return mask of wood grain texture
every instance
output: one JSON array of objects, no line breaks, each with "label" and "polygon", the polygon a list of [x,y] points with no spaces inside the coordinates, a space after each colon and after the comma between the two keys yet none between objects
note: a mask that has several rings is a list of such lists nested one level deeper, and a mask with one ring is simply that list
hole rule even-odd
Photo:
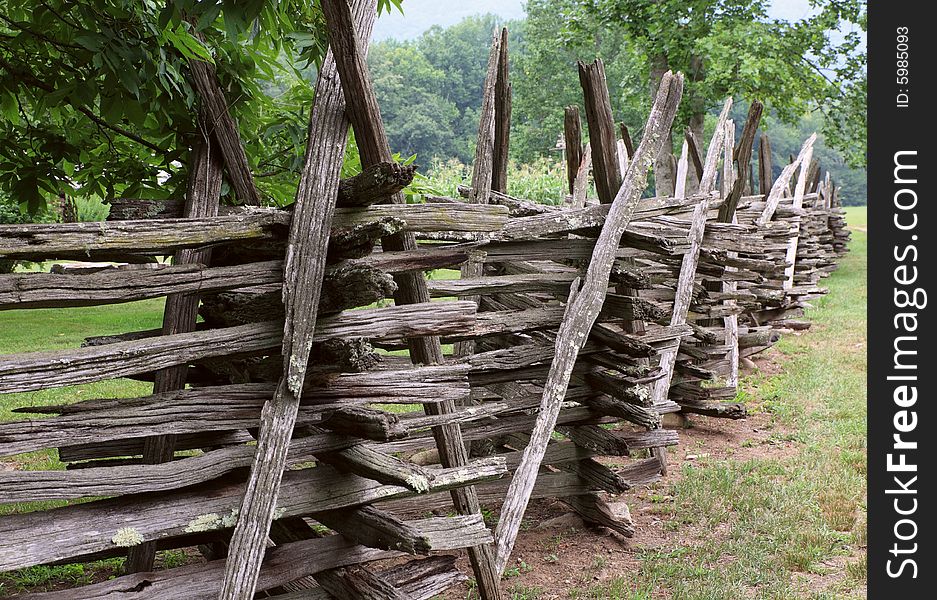
[{"label": "wood grain texture", "polygon": [[[211,483],[169,493],[160,492],[115,499],[94,501],[53,510],[8,516],[0,521],[0,569],[10,570],[118,547],[114,538],[122,528],[132,528],[146,541],[198,531],[216,531],[232,527],[237,517],[244,491],[244,482],[228,478],[226,483]],[[276,507],[278,516],[286,517],[359,506],[416,494],[411,490],[398,486],[391,486],[337,471],[325,464],[314,468],[288,471],[284,476]],[[429,492],[445,491],[472,483],[501,477],[506,471],[504,459],[490,456],[460,468],[437,470]],[[21,534],[29,530],[29,537]]]},{"label": "wood grain texture", "polygon": [[[204,358],[264,350],[279,347],[282,342],[282,323],[273,321],[234,327],[155,337],[71,350],[37,352],[0,356],[0,393],[38,390],[103,380],[152,371]],[[435,302],[430,305],[404,306],[346,311],[320,320],[316,330],[317,338],[323,340],[335,337],[393,338],[464,333],[475,327],[474,302],[451,302]]]},{"label": "wood grain texture", "polygon": [[595,184],[600,202],[608,205],[614,200],[623,180],[619,172],[614,119],[613,119],[605,74],[604,64],[601,59],[597,59],[590,65],[581,61],[578,63],[580,83],[583,90],[585,112],[588,125]]},{"label": "wood grain texture", "polygon": [[598,316],[609,285],[610,273],[621,236],[631,219],[647,177],[647,172],[669,131],[681,99],[683,84],[682,76],[667,73],[664,77],[645,129],[645,134],[613,203],[598,240],[582,286],[576,280],[572,285],[563,321],[560,326],[556,341],[557,353],[552,364],[544,389],[540,412],[522,463],[517,470],[506,495],[496,533],[498,570],[502,573],[510,554],[532,490],[580,349],[585,344],[593,324]]},{"label": "wood grain texture", "polygon": [[[390,158],[390,150],[379,108],[360,45],[362,36],[357,37],[345,0],[326,0],[322,5],[329,27],[330,45],[335,56],[345,94],[349,101],[347,113],[354,129],[363,165],[367,166]],[[469,554],[482,600],[497,600],[501,598],[500,581],[495,570],[491,547],[484,545],[471,548]],[[444,465],[456,467],[467,462],[467,453],[458,424],[435,428],[434,435]],[[394,277],[399,287],[394,299],[398,305],[429,302],[429,294],[423,274],[418,272],[399,273]],[[411,362],[425,364],[438,364],[443,362],[442,348],[438,337],[408,339]],[[455,490],[452,495],[457,511],[464,515],[480,513],[480,508],[473,488]],[[382,238],[382,249],[393,252],[416,250],[416,239],[410,232]],[[449,403],[428,405],[424,408],[429,414],[452,412],[455,407]],[[390,198],[390,204],[404,204],[404,199],[399,193]]]},{"label": "wood grain texture", "polygon": [[[334,54],[327,53],[317,77],[315,97],[310,117],[304,166],[297,191],[287,247],[282,294],[285,314],[282,344],[283,368],[282,377],[271,400],[265,404],[261,414],[257,447],[229,549],[220,598],[229,600],[253,598],[275,509],[290,442],[301,399],[311,346],[315,334],[331,224],[337,199],[349,125],[345,112],[347,105],[336,67]],[[359,0],[356,5],[358,11],[357,26],[370,36],[376,9],[373,0]]]}]

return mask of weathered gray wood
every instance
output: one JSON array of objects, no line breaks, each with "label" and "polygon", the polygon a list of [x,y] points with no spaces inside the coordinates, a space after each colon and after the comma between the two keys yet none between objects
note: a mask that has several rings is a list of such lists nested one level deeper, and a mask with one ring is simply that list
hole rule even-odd
[{"label": "weathered gray wood", "polygon": [[[0,257],[20,259],[85,258],[104,252],[132,252],[140,254],[163,254],[183,248],[197,248],[225,242],[282,238],[291,220],[291,212],[276,209],[248,208],[211,218],[55,224],[0,225]],[[333,227],[348,227],[378,222],[384,218],[398,218],[405,222],[404,231],[452,231],[485,232],[497,231],[507,220],[508,208],[495,205],[454,205],[415,204],[395,206],[386,205],[355,209],[336,209]]]},{"label": "weathered gray wood", "polygon": [[610,204],[614,200],[622,182],[622,178],[619,172],[615,128],[605,75],[604,64],[601,59],[596,59],[592,64],[578,63],[580,83],[583,90],[585,111],[588,125],[596,190],[601,203]]},{"label": "weathered gray wood", "polygon": [[[218,594],[224,563],[223,559],[207,563],[120,577],[80,588],[83,600],[124,599],[144,597],[155,600],[214,600]],[[327,569],[364,562],[398,557],[400,553],[373,549],[357,545],[340,535],[281,544],[271,550],[261,572],[258,589],[271,590],[288,583],[300,574],[321,572]],[[455,584],[466,579],[454,566],[455,556],[434,556],[429,558],[414,560],[378,572],[380,577],[401,590],[412,600],[430,600]],[[275,596],[283,600],[329,600],[334,598],[319,586]],[[36,594],[32,596],[44,600],[74,600],[75,588]],[[437,519],[424,519],[410,522],[424,531],[433,532]]]},{"label": "weathered gray wood", "polygon": [[[349,124],[345,115],[346,103],[342,87],[336,79],[337,71],[334,54],[327,54],[318,75],[315,98],[311,114],[303,171],[297,191],[288,242],[282,295],[286,315],[282,340],[283,370],[282,377],[271,400],[265,404],[261,414],[257,449],[231,541],[220,597],[229,600],[253,598],[266,546],[266,540],[277,504],[277,499],[290,441],[301,399],[310,350],[316,327],[330,228],[337,198]],[[375,18],[373,0],[359,0],[356,4],[359,11],[358,28],[369,33]],[[336,414],[322,424],[347,434],[346,421]]]},{"label": "weathered gray wood", "polygon": [[[163,492],[90,502],[47,511],[6,516],[0,522],[0,569],[8,570],[55,561],[115,547],[120,543],[133,543],[199,531],[214,531],[232,527],[239,511],[245,484],[241,481],[222,484],[209,484],[167,494]],[[285,472],[276,507],[277,516],[286,517],[359,506],[415,494],[412,490],[397,486],[387,486],[321,465],[314,468]],[[459,468],[437,470],[431,484],[431,493],[503,476],[506,469],[503,458],[489,457]],[[29,530],[31,535],[26,538],[16,533]],[[135,532],[126,531],[118,535],[123,528],[132,528]]]},{"label": "weathered gray wood", "polygon": [[[329,25],[330,45],[336,60],[342,86],[349,103],[347,114],[353,126],[363,165],[389,160],[391,154],[379,108],[361,48],[363,36],[357,36],[345,0],[328,0],[322,5]],[[500,586],[490,546],[478,546],[470,549],[469,554],[482,600],[497,600],[501,598]],[[444,465],[457,466],[467,462],[467,453],[457,424],[435,428],[434,435]],[[398,291],[394,298],[397,304],[426,303],[430,298],[422,272],[397,273]],[[441,343],[437,337],[409,338],[410,359],[415,363],[438,364],[443,362]],[[473,488],[467,488],[453,491],[453,499],[459,514],[475,514],[481,511]],[[381,245],[385,251],[411,251],[417,249],[413,234],[401,234],[384,238]],[[427,413],[435,414],[453,412],[455,407],[450,402],[425,406]],[[403,205],[404,199],[398,194],[390,198],[392,204]]]},{"label": "weathered gray wood", "polygon": [[228,109],[228,102],[217,78],[214,63],[193,59],[188,62],[190,78],[201,100],[201,107],[207,114],[210,131],[222,154],[229,179],[240,203],[259,206],[262,202],[259,192],[254,184],[248,160],[238,132],[237,126]]},{"label": "weathered gray wood", "polygon": [[[685,324],[692,297],[709,206],[709,199],[703,196],[693,214],[688,235],[690,250],[683,258],[677,282],[671,319],[671,327]],[[701,194],[709,194],[714,184],[718,158],[725,143],[725,135],[729,112],[732,105],[732,99],[728,97],[721,113],[708,149],[705,164],[699,177]],[[660,367],[664,375],[651,385],[652,406],[663,406],[668,399],[679,347],[678,345],[664,348],[660,355]],[[655,453],[661,464],[662,473],[667,474],[666,450],[662,448]]]},{"label": "weathered gray wood", "polygon": [[583,403],[599,414],[615,417],[650,429],[656,429],[661,427],[661,418],[659,413],[651,408],[646,408],[638,404],[627,402],[605,394],[599,394],[581,399]]},{"label": "weathered gray wood", "polygon": [[583,157],[582,130],[581,119],[578,105],[565,106],[564,113],[564,140],[565,144],[564,153],[567,172],[568,188],[570,194],[574,195],[575,183]]},{"label": "weathered gray wood", "polygon": [[619,130],[621,139],[624,144],[628,159],[631,160],[634,156],[635,151],[634,146],[628,127],[624,122],[619,122]]},{"label": "weathered gray wood", "polygon": [[646,408],[652,406],[650,395],[646,387],[632,383],[626,378],[611,371],[596,369],[585,375],[585,382],[594,389],[626,403],[634,404]]},{"label": "weathered gray wood", "polygon": [[[794,285],[795,264],[797,256],[798,245],[801,229],[801,221],[800,217],[796,217],[792,220],[795,230],[795,234],[789,242],[786,254],[785,261],[788,265],[785,272],[786,277],[784,287],[787,290],[791,290]],[[805,193],[808,180],[808,166],[812,158],[813,152],[813,148],[811,144],[807,149],[802,158],[798,157],[800,166],[792,204],[794,209],[798,209],[802,208]]]},{"label": "weathered gray wood", "polygon": [[427,282],[431,296],[438,297],[464,296],[485,294],[536,291],[552,292],[559,294],[568,289],[570,281],[574,278],[573,274],[530,274],[526,275],[510,275],[442,280],[431,280]]},{"label": "weathered gray wood", "polygon": [[[496,126],[496,94],[499,76],[502,38],[507,38],[496,31],[493,35],[489,56],[486,76],[482,90],[482,101],[469,196],[469,202],[483,204],[488,202],[493,184],[494,174],[494,158]],[[461,279],[479,278],[484,274],[484,264],[480,261],[469,261],[460,266]],[[465,356],[474,353],[474,339],[457,342],[454,349],[455,356]],[[462,300],[471,300],[477,304],[481,300],[477,296],[468,295],[458,297]]]},{"label": "weathered gray wood", "polygon": [[647,172],[669,131],[682,95],[682,75],[668,74],[663,77],[658,95],[648,119],[644,136],[614,201],[597,243],[582,288],[576,280],[571,288],[566,310],[557,338],[556,346],[558,351],[545,384],[541,409],[522,463],[516,472],[505,499],[496,533],[498,552],[497,565],[501,573],[507,563],[543,457],[559,412],[579,350],[586,342],[589,332],[598,316],[608,288],[610,273],[621,236],[632,217],[635,207],[646,182]]},{"label": "weathered gray wood", "polygon": [[508,27],[503,27],[500,34],[499,55],[497,70],[497,80],[494,95],[494,136],[492,177],[491,190],[507,194],[507,170],[509,158],[510,128],[512,105],[512,86],[510,81],[508,47]]},{"label": "weathered gray wood", "polygon": [[[718,221],[725,223],[732,223],[740,199],[743,195],[745,184],[749,179],[748,172],[751,167],[752,152],[754,140],[764,107],[759,101],[754,101],[750,104],[749,111],[743,129],[739,144],[732,155],[737,167],[737,174],[725,201],[720,207]],[[730,170],[733,161],[728,160]]]},{"label": "weathered gray wood", "polygon": [[382,162],[365,169],[361,173],[340,181],[336,203],[336,207],[362,207],[381,202],[389,196],[402,190],[412,182],[416,169],[415,165],[405,165],[395,162]]},{"label": "weathered gray wood", "polygon": [[759,146],[759,191],[761,195],[767,197],[774,184],[772,157],[771,153],[770,140],[767,134],[764,131],[760,137]]},{"label": "weathered gray wood", "polygon": [[583,208],[585,205],[589,182],[589,174],[592,164],[592,157],[591,146],[587,145],[584,152],[577,172],[575,177],[570,204],[571,208]]},{"label": "weathered gray wood", "polygon": [[[82,600],[126,599],[144,597],[150,600],[217,600],[226,561],[222,558],[203,564],[195,564],[173,569],[127,575],[80,588]],[[264,590],[285,584],[299,577],[328,569],[370,561],[397,557],[400,553],[369,548],[355,544],[343,537],[336,535],[284,544],[270,549],[258,582],[258,589]],[[74,600],[75,588],[33,595],[40,600]]]},{"label": "weathered gray wood", "polygon": [[675,190],[674,195],[678,198],[682,198],[686,196],[686,189],[689,164],[689,158],[688,153],[689,151],[688,144],[685,140],[681,150],[681,154],[677,164],[675,183]]},{"label": "weathered gray wood", "polygon": [[606,501],[598,494],[584,494],[560,498],[562,502],[568,505],[585,521],[614,531],[625,537],[633,537],[636,532],[632,521],[616,515]]},{"label": "weathered gray wood", "polygon": [[774,183],[766,199],[764,208],[761,214],[756,221],[756,224],[763,225],[771,220],[775,213],[781,200],[788,189],[795,171],[803,163],[808,151],[812,153],[812,149],[813,145],[816,140],[816,134],[812,134],[803,144],[797,158],[783,168],[782,172]]},{"label": "weathered gray wood", "polygon": [[700,144],[691,128],[685,129],[685,140],[688,146],[688,156],[693,167],[697,182],[702,179],[704,168]]},{"label": "weathered gray wood", "polygon": [[[397,415],[366,407],[358,406],[348,406],[330,412],[324,416],[319,425],[331,431],[349,436],[378,441],[390,441],[406,437],[409,433]],[[288,436],[283,445],[288,446]]]},{"label": "weathered gray wood", "polygon": [[25,273],[0,276],[0,310],[31,308],[74,307],[127,302],[164,296],[168,294],[195,292],[212,292],[247,287],[282,283],[282,261],[268,261],[226,267],[208,267],[199,263],[160,265],[156,268],[140,269],[110,268],[87,274]]},{"label": "weathered gray wood", "polygon": [[325,511],[316,514],[316,520],[351,540],[368,547],[405,552],[409,554],[428,554],[432,546],[428,538],[419,531],[399,519],[391,513],[371,506],[365,506],[347,510]]},{"label": "weathered gray wood", "polygon": [[287,212],[271,209],[256,209],[239,214],[199,219],[181,219],[57,224],[7,225],[0,226],[0,256],[15,258],[46,257],[52,258],[85,257],[102,251],[109,252],[118,251],[157,254],[164,254],[181,248],[200,247],[227,241],[270,238],[277,234],[274,230],[287,224],[289,217]]},{"label": "weathered gray wood", "polygon": [[[158,337],[71,350],[39,352],[0,356],[0,393],[38,390],[90,382],[147,372],[204,358],[276,348],[282,343],[282,323],[265,322],[243,326]],[[403,306],[345,311],[318,321],[316,333],[317,339],[322,340],[334,337],[360,337],[392,339],[403,337],[454,334],[473,330],[475,303],[465,302],[435,302],[430,306]]]},{"label": "weathered gray wood", "polygon": [[153,199],[121,198],[115,198],[108,201],[109,209],[107,221],[177,218],[182,217],[183,213],[184,200],[178,198],[157,200]]},{"label": "weathered gray wood", "polygon": [[[113,466],[139,464],[139,459],[132,457],[142,454],[143,438],[137,437],[90,444],[80,443],[59,447],[59,457],[61,461],[69,463],[66,469],[96,468],[100,466]],[[213,431],[190,434],[181,434],[177,436],[177,450],[188,450],[208,448],[220,448],[252,442],[254,438],[245,430],[235,431]],[[131,457],[117,459],[112,457]],[[109,459],[107,460],[90,460],[92,459]]]},{"label": "weathered gray wood", "polygon": [[433,476],[433,472],[380,451],[371,446],[365,445],[355,445],[338,452],[330,452],[319,454],[318,458],[323,461],[339,468],[385,484],[402,486],[417,492],[427,492],[430,487],[429,481]]},{"label": "weathered gray wood", "polygon": [[[210,451],[202,455],[151,465],[134,464],[71,469],[64,471],[30,471],[0,474],[4,489],[0,493],[0,502],[24,502],[46,500],[68,500],[86,497],[116,496],[152,492],[166,492],[206,482],[249,466],[254,456],[254,447],[241,444]],[[312,460],[317,453],[336,452],[353,446],[359,442],[346,436],[327,432],[323,432],[293,440],[289,453],[289,464],[297,464]],[[142,439],[137,439],[137,450],[142,451]],[[177,449],[184,449],[185,444],[178,444]]]},{"label": "weathered gray wood", "polygon": [[329,595],[337,600],[407,600],[407,596],[401,591],[371,571],[360,566],[351,565],[332,570],[323,571],[315,576],[317,582]]}]

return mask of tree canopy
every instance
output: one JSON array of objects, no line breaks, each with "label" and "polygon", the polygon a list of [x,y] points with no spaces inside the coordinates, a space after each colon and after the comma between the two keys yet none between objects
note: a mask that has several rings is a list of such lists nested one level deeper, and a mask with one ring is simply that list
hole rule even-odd
[{"label": "tree canopy", "polygon": [[[171,197],[183,194],[188,156],[197,125],[198,101],[187,72],[191,61],[212,61],[238,127],[258,188],[267,203],[285,204],[292,199],[303,154],[314,73],[327,45],[319,4],[302,0],[83,0],[4,0],[0,9],[0,198],[34,214],[51,198]],[[634,127],[643,121],[653,80],[665,67],[688,73],[687,97],[677,125],[703,128],[706,116],[728,95],[764,101],[772,115],[772,128],[795,127],[805,119],[820,126],[839,164],[863,165],[865,142],[865,54],[859,33],[865,30],[865,0],[813,0],[815,14],[793,24],[767,18],[766,0],[528,0],[526,20],[509,23],[513,87],[512,158],[526,163],[552,152],[562,127],[562,106],[582,102],[574,61],[604,58],[616,118]],[[433,27],[415,40],[373,43],[369,63],[393,148],[426,166],[433,157],[471,161],[479,114],[481,89],[492,31],[503,23],[491,15],[469,18],[449,28]],[[401,0],[379,0],[380,9],[401,8]],[[233,193],[225,186],[225,200],[234,201]]]},{"label": "tree canopy", "polygon": [[[302,69],[321,60],[327,45],[322,14],[316,3],[303,0],[177,0],[166,2],[151,0],[3,0],[0,17],[0,191],[34,213],[48,197],[68,194],[83,197],[166,197],[182,193],[186,162],[197,119],[196,95],[186,74],[189,61],[213,62],[231,110],[239,124],[259,189],[271,201],[280,203],[291,197],[305,142],[307,110],[312,98],[311,78]],[[399,0],[380,0],[382,10],[399,4]]]}]

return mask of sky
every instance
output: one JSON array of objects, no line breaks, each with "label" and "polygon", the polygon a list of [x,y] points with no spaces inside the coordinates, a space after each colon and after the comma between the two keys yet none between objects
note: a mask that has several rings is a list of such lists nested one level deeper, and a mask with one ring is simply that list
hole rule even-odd
[{"label": "sky", "polygon": [[[404,16],[396,11],[381,16],[377,21],[374,32],[374,40],[392,38],[403,40],[416,37],[433,25],[445,27],[456,24],[466,17],[473,15],[491,13],[506,19],[522,18],[525,14],[523,0],[403,0]],[[771,17],[792,20],[801,19],[810,13],[809,0],[773,0],[769,13]]]}]

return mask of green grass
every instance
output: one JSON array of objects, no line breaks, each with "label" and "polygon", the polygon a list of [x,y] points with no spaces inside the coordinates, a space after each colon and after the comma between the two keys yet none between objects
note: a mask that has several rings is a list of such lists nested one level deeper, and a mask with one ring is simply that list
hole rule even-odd
[{"label": "green grass", "polygon": [[[671,597],[683,600],[786,599],[840,599],[865,597],[866,489],[866,288],[867,233],[854,230],[851,251],[835,274],[826,281],[831,291],[807,313],[814,326],[803,336],[785,336],[776,349],[785,370],[774,377],[748,377],[743,396],[752,411],[768,411],[780,438],[796,443],[793,455],[745,460],[704,460],[683,468],[681,481],[667,485],[666,501],[655,508],[672,532],[695,532],[701,541],[642,551],[639,573],[573,592],[571,597],[628,600],[651,597],[652,590],[668,590]],[[849,208],[850,226],[865,227],[865,208]]]},{"label": "green grass", "polygon": [[[47,309],[0,311],[0,354],[5,354],[78,348],[86,336],[107,335],[160,327],[164,300],[158,299],[119,305],[66,309]],[[11,412],[17,407],[66,404],[86,399],[132,397],[152,393],[152,384],[125,379],[113,379],[89,384],[13,394],[0,395],[0,421],[28,419],[30,415]],[[0,469],[4,468],[3,463],[14,463],[14,468],[30,470],[49,470],[65,468],[58,458],[57,451],[49,449],[0,459]],[[60,502],[37,502],[0,505],[0,516],[11,513],[43,510],[68,504]],[[40,577],[44,571],[38,571],[29,576]],[[76,573],[64,574],[69,577]]]},{"label": "green grass", "polygon": [[[105,306],[63,309],[47,309],[0,311],[0,355],[45,350],[59,350],[79,347],[85,337],[116,334],[160,327],[164,299],[155,299],[131,303]],[[79,386],[0,396],[0,421],[23,417],[10,412],[14,407],[43,404],[62,404],[89,398],[130,396],[149,392],[150,385],[125,379],[117,379]]]},{"label": "green grass", "polygon": [[867,207],[863,206],[851,206],[849,207],[844,207],[846,214],[847,225],[850,227],[856,227],[867,228]]}]

